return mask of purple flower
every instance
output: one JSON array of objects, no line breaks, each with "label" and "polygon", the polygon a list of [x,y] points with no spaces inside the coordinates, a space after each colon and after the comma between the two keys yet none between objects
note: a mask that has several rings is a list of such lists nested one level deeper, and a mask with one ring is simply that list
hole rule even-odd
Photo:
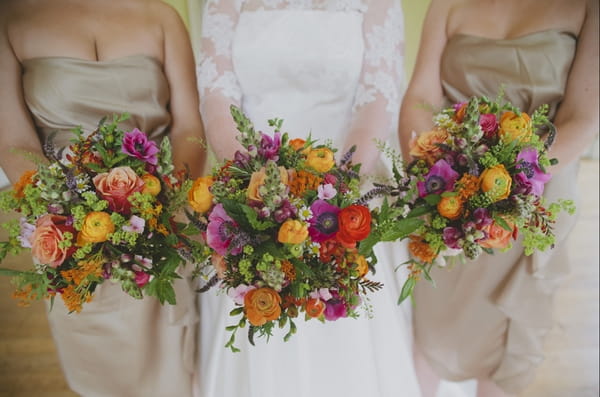
[{"label": "purple flower", "polygon": [[464,236],[463,232],[459,229],[455,227],[447,227],[443,229],[442,236],[444,242],[447,247],[454,249],[460,249],[459,242]]},{"label": "purple flower", "polygon": [[335,175],[331,174],[326,174],[323,178],[323,183],[326,184],[330,184],[334,186],[337,184],[337,178]]},{"label": "purple flower", "polygon": [[281,135],[279,132],[275,132],[272,138],[268,134],[261,133],[262,138],[261,139],[260,147],[258,149],[258,154],[266,160],[270,160],[277,161],[279,157],[279,150],[281,146]]},{"label": "purple flower", "polygon": [[138,287],[141,288],[145,286],[150,280],[150,276],[149,274],[142,271],[135,271],[135,276],[134,280]]},{"label": "purple flower", "polygon": [[[206,238],[208,246],[215,250],[219,254],[224,256],[228,254],[228,249],[237,231],[238,225],[229,217],[221,204],[217,204],[210,213],[209,218],[209,222],[207,226],[207,234]],[[236,255],[240,253],[243,247],[237,246],[232,247],[231,254]]]},{"label": "purple flower", "polygon": [[123,138],[122,152],[131,156],[135,157],[152,165],[157,165],[158,162],[157,157],[159,150],[155,142],[148,140],[146,134],[135,127],[135,129],[125,134]]},{"label": "purple flower", "polygon": [[338,213],[340,212],[340,208],[330,204],[323,200],[317,200],[311,205],[310,209],[312,213],[312,218],[308,219],[310,224],[308,231],[313,242],[322,242],[334,236],[338,229]]},{"label": "purple flower", "polygon": [[[531,185],[531,193],[537,196],[542,196],[545,183],[551,179],[551,174],[544,173],[539,166],[538,161],[538,151],[534,148],[524,148],[517,156],[517,162],[516,169],[521,170],[522,175],[519,176],[519,179],[523,185],[526,181]],[[523,174],[527,179],[527,181],[523,178]]]},{"label": "purple flower", "polygon": [[145,225],[145,221],[144,219],[134,215],[132,215],[129,221],[129,225],[126,225],[122,226],[122,230],[126,231],[127,232],[131,232],[141,234],[144,230]]},{"label": "purple flower", "polygon": [[237,167],[243,168],[247,167],[249,163],[251,158],[249,154],[247,153],[243,153],[240,151],[236,151],[234,155],[234,163]]},{"label": "purple flower", "polygon": [[31,241],[30,243],[30,238],[33,234],[36,228],[35,225],[31,224],[27,222],[25,217],[21,217],[19,220],[20,226],[20,234],[17,238],[23,248],[32,248]]},{"label": "purple flower", "polygon": [[297,211],[296,207],[291,204],[288,199],[284,199],[281,205],[278,209],[274,211],[273,216],[276,222],[281,223],[290,218],[296,216]]},{"label": "purple flower", "polygon": [[332,184],[326,183],[328,184],[323,184],[318,186],[318,195],[319,199],[323,200],[327,200],[333,198],[337,193],[336,189],[334,188]]},{"label": "purple flower", "polygon": [[473,216],[476,229],[480,230],[486,226],[492,224],[493,220],[488,210],[484,208],[478,208],[473,212]]},{"label": "purple flower", "polygon": [[446,161],[442,159],[437,161],[431,168],[424,181],[419,181],[417,185],[420,197],[424,197],[430,194],[440,194],[446,191],[451,191],[459,175],[456,171],[455,172]]},{"label": "purple flower", "polygon": [[495,114],[481,114],[479,120],[479,124],[486,138],[490,139],[494,137],[496,132],[498,128],[498,121]]},{"label": "purple flower", "polygon": [[325,309],[324,314],[325,319],[329,321],[334,321],[340,318],[347,317],[347,308],[345,302],[339,298],[339,294],[335,291],[332,291],[332,298],[325,303],[326,305]]}]

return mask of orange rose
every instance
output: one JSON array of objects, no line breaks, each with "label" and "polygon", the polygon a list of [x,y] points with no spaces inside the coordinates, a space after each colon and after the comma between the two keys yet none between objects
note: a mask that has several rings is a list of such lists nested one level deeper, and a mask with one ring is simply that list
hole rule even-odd
[{"label": "orange rose", "polygon": [[459,196],[442,196],[440,200],[437,205],[437,209],[440,215],[447,218],[451,220],[456,220],[461,216],[463,208],[463,202]]},{"label": "orange rose", "polygon": [[18,199],[25,198],[24,192],[25,186],[33,184],[33,178],[37,173],[37,171],[29,170],[23,173],[18,181],[13,185],[14,196]]},{"label": "orange rose", "polygon": [[502,164],[500,164],[484,170],[480,176],[480,187],[483,192],[490,192],[494,201],[499,201],[508,197],[511,189],[512,179],[510,175]]},{"label": "orange rose", "polygon": [[[254,172],[251,177],[247,191],[247,196],[249,199],[262,202],[262,197],[259,191],[264,184],[266,179],[266,168],[262,167],[259,171]],[[288,185],[289,174],[285,167],[279,165],[280,178],[283,184]]]},{"label": "orange rose", "polygon": [[188,201],[190,205],[196,212],[203,213],[208,211],[212,207],[213,201],[213,196],[210,190],[210,186],[212,185],[213,181],[212,177],[208,176],[200,177],[195,180],[191,188],[188,193]]},{"label": "orange rose", "polygon": [[157,196],[161,191],[161,187],[160,180],[152,174],[146,174],[142,176],[144,184],[142,191],[145,194],[149,194],[153,196]]},{"label": "orange rose", "polygon": [[500,120],[499,134],[502,139],[508,142],[515,141],[515,140],[520,141],[528,142],[533,134],[533,128],[531,120],[528,114],[523,112],[518,117],[513,111],[508,111],[503,113]]},{"label": "orange rose", "polygon": [[105,212],[91,212],[86,215],[82,228],[78,234],[77,239],[77,245],[82,246],[87,243],[92,243],[103,242],[107,240],[110,234],[114,233],[115,227],[112,221],[109,214]]},{"label": "orange rose", "polygon": [[131,204],[128,199],[130,195],[143,189],[144,181],[128,166],[112,168],[109,173],[102,173],[97,175],[93,178],[93,182],[101,197],[109,202],[109,208],[114,211],[124,214],[130,214]]},{"label": "orange rose", "polygon": [[291,219],[287,219],[280,227],[278,234],[278,241],[282,243],[299,244],[305,241],[308,236],[308,226],[299,221]]},{"label": "orange rose", "polygon": [[309,298],[305,305],[305,311],[308,316],[312,318],[317,318],[321,316],[324,312],[326,307],[325,303],[319,299]]},{"label": "orange rose", "polygon": [[510,231],[505,229],[496,223],[495,221],[481,229],[489,236],[486,240],[479,242],[480,245],[485,248],[495,248],[502,249],[507,247],[510,243],[510,239],[514,236],[516,232],[516,228],[513,222],[504,219],[511,229]]},{"label": "orange rose", "polygon": [[411,146],[410,155],[416,158],[423,159],[432,164],[440,158],[441,154],[441,150],[438,144],[444,144],[448,139],[448,131],[441,129],[437,129],[422,133],[411,142]]},{"label": "orange rose", "polygon": [[360,241],[364,239],[369,235],[371,228],[371,215],[369,210],[367,207],[360,205],[351,205],[341,210],[338,214],[338,231],[335,238],[343,245],[347,247],[354,247],[357,241]]},{"label": "orange rose", "polygon": [[71,227],[66,225],[67,217],[56,215],[47,214],[42,216],[37,220],[35,230],[29,238],[31,245],[32,255],[36,263],[48,265],[53,268],[60,266],[70,254],[72,249],[60,246],[65,239],[64,232],[69,232],[75,235],[75,230]]},{"label": "orange rose", "polygon": [[323,173],[329,171],[335,164],[333,152],[327,148],[323,147],[321,148],[313,149],[307,154],[306,163],[307,165],[317,171]]},{"label": "orange rose", "polygon": [[263,286],[262,288],[254,289],[246,293],[244,300],[245,313],[250,323],[255,326],[262,326],[268,321],[272,321],[278,319],[281,314],[281,296],[274,290]]}]

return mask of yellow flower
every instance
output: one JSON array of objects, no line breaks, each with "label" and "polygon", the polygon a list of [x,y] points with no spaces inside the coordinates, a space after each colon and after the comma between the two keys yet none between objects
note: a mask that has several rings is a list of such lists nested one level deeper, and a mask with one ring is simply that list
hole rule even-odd
[{"label": "yellow flower", "polygon": [[509,142],[517,140],[518,141],[528,142],[533,134],[533,128],[531,120],[528,114],[523,112],[518,117],[513,111],[508,111],[503,113],[500,120],[499,135],[504,141]]},{"label": "yellow flower", "polygon": [[161,187],[160,180],[152,174],[144,174],[142,178],[144,185],[142,189],[142,193],[149,194],[153,196],[157,196],[161,191]]},{"label": "yellow flower", "polygon": [[188,201],[191,207],[196,211],[200,213],[203,213],[207,211],[211,208],[213,201],[213,196],[209,189],[213,182],[212,177],[208,176],[196,178],[193,185],[188,193]]},{"label": "yellow flower", "polygon": [[335,165],[333,152],[329,148],[321,147],[323,148],[312,149],[308,154],[306,160],[306,164],[318,172],[324,173],[328,171]]},{"label": "yellow flower", "polygon": [[89,212],[84,220],[83,226],[77,237],[77,245],[82,246],[87,243],[103,242],[107,240],[110,234],[114,233],[115,227],[108,213],[104,212]]},{"label": "yellow flower", "polygon": [[499,201],[508,197],[510,193],[512,180],[510,175],[502,164],[500,164],[483,171],[480,177],[481,191],[490,193],[494,201]]},{"label": "yellow flower", "polygon": [[369,270],[368,263],[366,259],[363,255],[359,254],[357,250],[352,250],[354,251],[349,252],[346,256],[347,261],[356,265],[356,269],[358,272],[358,277],[361,278],[365,276]]},{"label": "yellow flower", "polygon": [[278,233],[278,241],[282,243],[299,244],[306,240],[308,236],[308,227],[304,224],[297,220],[287,219],[281,226]]},{"label": "yellow flower", "polygon": [[438,203],[437,207],[439,214],[451,220],[455,220],[460,217],[463,209],[463,203],[459,196],[443,196]]}]

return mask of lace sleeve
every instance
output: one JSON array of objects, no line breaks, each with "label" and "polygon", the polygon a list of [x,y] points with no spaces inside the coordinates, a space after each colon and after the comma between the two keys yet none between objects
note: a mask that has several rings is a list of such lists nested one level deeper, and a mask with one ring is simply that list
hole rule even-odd
[{"label": "lace sleeve", "polygon": [[404,41],[404,25],[402,9],[398,0],[369,0],[363,23],[363,33],[365,47],[361,75],[354,102],[352,123],[348,141],[348,145],[357,144],[359,149],[354,160],[363,164],[363,171],[368,173],[373,170],[374,163],[379,156],[373,154],[377,152],[375,140],[392,141],[395,148],[399,145],[395,144],[398,115],[401,98],[403,93],[404,71],[403,63]]},{"label": "lace sleeve", "polygon": [[218,159],[232,156],[235,149],[235,139],[236,129],[230,115],[230,105],[240,106],[242,94],[232,63],[232,43],[240,12],[242,0],[207,0],[203,14],[202,23],[201,48],[197,67],[198,87],[200,98],[200,109],[209,145]]}]

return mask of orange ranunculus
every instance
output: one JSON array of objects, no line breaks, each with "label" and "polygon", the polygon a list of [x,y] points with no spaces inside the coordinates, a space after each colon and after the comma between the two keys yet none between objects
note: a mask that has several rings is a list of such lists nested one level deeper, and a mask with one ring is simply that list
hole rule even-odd
[{"label": "orange ranunculus", "polygon": [[37,263],[47,265],[53,268],[60,266],[69,255],[71,248],[63,247],[60,246],[65,239],[64,232],[69,232],[75,235],[75,230],[70,226],[66,226],[67,217],[56,215],[47,214],[40,217],[36,222],[36,226],[35,230],[29,238],[32,251],[32,256]]},{"label": "orange ranunculus", "polygon": [[204,176],[196,179],[188,193],[188,201],[191,207],[196,211],[200,213],[204,213],[208,211],[212,206],[213,202],[213,196],[210,190],[210,186],[212,185],[213,181],[212,177],[208,176]]},{"label": "orange ranunculus", "polygon": [[416,158],[423,159],[432,164],[436,162],[441,156],[441,150],[438,144],[444,144],[448,139],[448,132],[443,129],[434,129],[434,130],[422,133],[417,137],[411,141],[411,146],[410,155]]},{"label": "orange ranunculus", "polygon": [[347,247],[354,247],[357,241],[360,241],[364,239],[369,235],[371,228],[371,215],[369,210],[367,207],[360,205],[351,205],[342,209],[338,214],[338,231],[335,238],[343,245]]},{"label": "orange ranunculus", "polygon": [[480,245],[485,248],[493,248],[502,249],[507,247],[510,243],[510,239],[516,235],[516,227],[513,222],[504,219],[511,229],[511,230],[505,229],[496,223],[495,221],[490,224],[486,225],[482,230],[488,235],[487,239],[479,242]]},{"label": "orange ranunculus", "polygon": [[304,139],[298,138],[296,138],[289,141],[289,145],[296,151],[303,149],[306,142]]},{"label": "orange ranunculus", "polygon": [[291,219],[287,219],[280,227],[278,234],[278,241],[282,243],[299,244],[305,241],[308,236],[308,226],[299,221]]},{"label": "orange ranunculus", "polygon": [[433,263],[437,255],[432,249],[430,245],[419,236],[411,235],[410,237],[410,241],[408,245],[409,252],[412,257],[415,258],[424,263]]},{"label": "orange ranunculus", "polygon": [[326,307],[325,303],[321,300],[319,299],[309,298],[305,305],[305,311],[308,316],[312,318],[317,318],[321,316],[324,312]]},{"label": "orange ranunculus", "polygon": [[115,230],[115,226],[111,219],[109,214],[105,212],[91,212],[86,215],[82,228],[78,234],[77,239],[77,245],[82,246],[87,243],[105,242]]},{"label": "orange ranunculus", "polygon": [[129,214],[131,205],[128,199],[130,195],[143,189],[144,182],[129,166],[123,166],[112,169],[107,173],[102,173],[97,175],[93,178],[93,182],[96,188],[103,198],[109,202],[109,208],[114,211],[124,214]]},{"label": "orange ranunculus", "polygon": [[463,202],[459,196],[442,196],[440,200],[437,205],[437,209],[440,215],[447,218],[451,220],[456,220],[461,216],[463,208]]},{"label": "orange ranunculus", "polygon": [[149,194],[153,196],[157,196],[161,190],[161,184],[158,178],[151,174],[146,174],[141,177],[144,183],[142,191],[145,194]]},{"label": "orange ranunculus", "polygon": [[365,276],[369,270],[368,262],[364,256],[359,254],[355,249],[346,255],[347,261],[356,265],[358,273],[358,278],[361,278]]},{"label": "orange ranunculus", "polygon": [[503,113],[500,119],[499,134],[504,141],[509,142],[516,140],[519,141],[528,142],[533,134],[533,128],[531,120],[528,114],[523,112],[518,117],[513,111],[508,111]]},{"label": "orange ranunculus", "polygon": [[307,155],[306,162],[308,166],[319,172],[323,173],[328,171],[335,165],[334,154],[330,149],[323,147],[311,150]]},{"label": "orange ranunculus", "polygon": [[275,290],[266,287],[250,290],[244,297],[244,305],[246,317],[251,324],[255,326],[263,326],[266,322],[278,319],[281,314],[281,297]]},{"label": "orange ranunculus", "polygon": [[467,110],[468,102],[465,102],[459,105],[461,106],[455,111],[454,120],[458,123],[462,123],[463,120]]},{"label": "orange ranunculus", "polygon": [[[262,197],[259,190],[264,185],[266,178],[266,168],[262,167],[259,171],[256,171],[252,173],[247,191],[247,196],[249,199],[262,202]],[[280,178],[283,184],[288,185],[289,174],[285,167],[279,165]]]},{"label": "orange ranunculus", "polygon": [[23,173],[18,181],[13,185],[14,196],[18,199],[24,198],[24,190],[27,185],[31,185],[33,182],[33,178],[38,172],[33,170],[28,170]]},{"label": "orange ranunculus", "polygon": [[498,201],[505,199],[509,196],[511,189],[512,179],[510,175],[502,164],[499,164],[493,167],[485,169],[480,176],[480,187],[483,192],[490,192],[493,200]]}]

